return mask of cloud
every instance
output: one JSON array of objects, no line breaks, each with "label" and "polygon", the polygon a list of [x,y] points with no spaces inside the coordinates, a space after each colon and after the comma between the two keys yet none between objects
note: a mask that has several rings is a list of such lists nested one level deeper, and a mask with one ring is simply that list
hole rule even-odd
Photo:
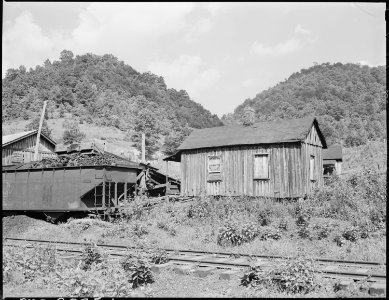
[{"label": "cloud", "polygon": [[299,50],[303,48],[303,45],[301,40],[297,38],[292,38],[273,46],[269,46],[262,44],[257,41],[256,41],[251,45],[250,49],[250,53],[254,55],[264,56],[269,55],[283,55],[298,51]]},{"label": "cloud", "polygon": [[189,94],[195,97],[200,95],[204,91],[215,85],[220,80],[220,72],[215,68],[209,67],[199,56],[180,55],[177,59],[171,62],[165,61],[154,61],[150,63],[148,69],[153,73],[163,76],[168,86],[174,87],[178,89],[183,89],[187,90]]},{"label": "cloud", "polygon": [[296,52],[304,48],[307,44],[311,44],[315,43],[318,39],[318,37],[313,37],[310,31],[304,28],[299,24],[295,28],[293,36],[284,41],[274,45],[268,45],[255,41],[252,44],[249,49],[249,51],[252,55],[265,56],[278,56],[285,55],[291,53]]},{"label": "cloud", "polygon": [[358,61],[358,64],[362,65],[366,65],[370,67],[376,67],[380,65],[381,64],[372,64],[367,61],[363,60],[359,60],[361,61]]},{"label": "cloud", "polygon": [[[3,32],[3,77],[7,68],[16,67],[23,63],[27,67],[34,67],[38,64],[42,64],[45,59],[58,59],[60,52],[64,49],[72,50],[76,55],[91,52],[98,54],[112,53],[136,67],[139,67],[139,61],[144,56],[144,51],[155,51],[153,45],[158,44],[162,38],[169,34],[173,34],[187,29],[190,21],[188,17],[198,6],[194,3],[92,3],[85,8],[81,10],[78,16],[78,24],[64,33],[60,31],[45,33],[40,26],[35,23],[31,12],[25,11],[13,21],[7,24]],[[211,24],[204,21],[196,33],[205,32]]]},{"label": "cloud", "polygon": [[84,11],[79,14],[80,25],[72,32],[72,38],[75,43],[77,48],[81,50],[87,50],[94,46],[98,46],[106,51],[112,49],[129,45],[135,45],[139,43],[145,43],[168,34],[177,32],[187,27],[187,15],[194,10],[196,4],[190,3],[93,3]]},{"label": "cloud", "polygon": [[299,24],[298,24],[295,29],[295,33],[298,34],[306,35],[311,33],[310,32],[310,31],[304,28]]},{"label": "cloud", "polygon": [[191,43],[197,40],[201,35],[210,31],[213,27],[215,23],[214,21],[213,21],[209,18],[204,18],[199,20],[198,20],[192,27],[185,36],[185,38],[186,42]]},{"label": "cloud", "polygon": [[62,38],[59,33],[53,34],[49,36],[44,34],[41,28],[34,21],[32,14],[27,11],[23,11],[9,26],[4,32],[3,39],[3,62],[2,73],[4,77],[7,68],[14,68],[21,65],[28,67],[39,65],[43,63],[44,58],[52,57],[52,53],[56,50],[59,54],[62,43],[60,42]]},{"label": "cloud", "polygon": [[245,80],[240,84],[244,87],[250,87],[259,86],[259,85],[261,81],[257,78],[249,78]]}]

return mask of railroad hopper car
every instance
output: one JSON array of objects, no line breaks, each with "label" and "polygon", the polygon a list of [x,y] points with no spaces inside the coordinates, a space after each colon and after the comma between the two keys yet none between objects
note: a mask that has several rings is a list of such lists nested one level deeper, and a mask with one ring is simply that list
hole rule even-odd
[{"label": "railroad hopper car", "polygon": [[100,212],[118,208],[120,198],[125,197],[136,188],[137,176],[141,173],[142,168],[136,165],[132,166],[122,166],[101,165],[97,166],[80,166],[28,169],[3,169],[2,174],[3,206],[3,211],[39,211],[55,218],[66,212],[95,211]]}]

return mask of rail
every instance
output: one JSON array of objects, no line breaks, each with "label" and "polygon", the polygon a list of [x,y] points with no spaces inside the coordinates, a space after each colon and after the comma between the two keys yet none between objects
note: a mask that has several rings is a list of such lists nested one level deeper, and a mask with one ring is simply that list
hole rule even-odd
[{"label": "rail", "polygon": [[[263,268],[271,268],[277,265],[281,261],[285,261],[294,257],[290,257],[271,255],[265,255],[257,254],[253,255],[247,254],[241,254],[230,252],[218,252],[174,249],[158,248],[166,251],[169,255],[169,263],[176,264],[193,264],[205,267],[207,266],[222,269],[245,269],[257,265]],[[337,278],[347,278],[355,280],[367,279],[369,281],[386,281],[386,263],[361,261],[343,260],[327,258],[311,258],[318,263],[318,267],[317,272],[322,273],[324,277]],[[142,248],[133,246],[105,244],[95,244],[96,246],[109,251],[108,255],[120,257],[127,255],[129,249],[136,250],[147,251],[154,250],[154,248]],[[38,243],[49,244],[80,246],[91,245],[89,243],[42,240],[4,237],[5,241]],[[58,249],[56,250],[77,253],[82,253],[83,249],[67,248]],[[4,246],[19,246],[23,245],[22,243],[10,244],[5,243]]]}]

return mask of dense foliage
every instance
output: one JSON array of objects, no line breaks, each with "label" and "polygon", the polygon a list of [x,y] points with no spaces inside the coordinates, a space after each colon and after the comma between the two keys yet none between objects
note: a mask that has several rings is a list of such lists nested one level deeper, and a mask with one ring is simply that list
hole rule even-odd
[{"label": "dense foliage", "polygon": [[[140,130],[144,130],[152,149],[159,140],[159,137],[186,127],[201,128],[223,125],[217,116],[213,115],[199,104],[191,100],[186,91],[182,90],[168,89],[163,78],[149,72],[143,73],[138,72],[112,55],[108,54],[102,56],[91,54],[79,55],[75,57],[71,51],[63,50],[60,55],[60,60],[51,62],[47,59],[43,65],[27,71],[25,67],[21,66],[17,69],[8,69],[5,77],[2,81],[2,120],[30,119],[39,114],[43,105],[43,101],[47,100],[47,113],[49,118],[62,117],[66,112],[80,117],[80,121],[106,126],[112,126],[128,132],[130,136]],[[139,149],[139,137],[135,142]]]},{"label": "dense foliage", "polygon": [[233,114],[223,115],[222,120],[225,124],[238,123],[242,118],[244,108],[248,106],[254,107],[257,121],[297,118],[313,115],[317,116],[321,128],[329,144],[342,141],[345,146],[356,146],[365,144],[367,140],[375,140],[386,138],[386,71],[384,66],[372,67],[349,63],[345,64],[339,63],[333,64],[325,63],[305,69],[293,74],[286,80],[258,94],[252,99],[248,99],[242,104],[236,108]]}]

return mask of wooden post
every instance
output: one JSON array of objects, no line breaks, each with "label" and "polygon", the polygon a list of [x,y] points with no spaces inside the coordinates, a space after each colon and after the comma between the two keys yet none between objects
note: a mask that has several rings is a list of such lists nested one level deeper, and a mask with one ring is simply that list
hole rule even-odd
[{"label": "wooden post", "polygon": [[146,162],[145,155],[145,135],[146,134],[142,133],[142,162],[144,163]]},{"label": "wooden post", "polygon": [[45,112],[47,101],[44,101],[43,109],[42,112],[39,125],[37,136],[36,146],[35,147],[34,160],[36,161],[38,158],[38,153],[39,149],[40,139],[41,130],[44,118]]},{"label": "wooden post", "polygon": [[168,184],[169,186],[168,177],[168,161],[166,161],[166,181],[165,196],[166,196],[168,192]]},{"label": "wooden post", "polygon": [[114,182],[114,191],[115,205],[114,203],[115,207],[115,211],[117,211],[119,207],[118,199],[117,186],[118,183],[116,182]]}]

